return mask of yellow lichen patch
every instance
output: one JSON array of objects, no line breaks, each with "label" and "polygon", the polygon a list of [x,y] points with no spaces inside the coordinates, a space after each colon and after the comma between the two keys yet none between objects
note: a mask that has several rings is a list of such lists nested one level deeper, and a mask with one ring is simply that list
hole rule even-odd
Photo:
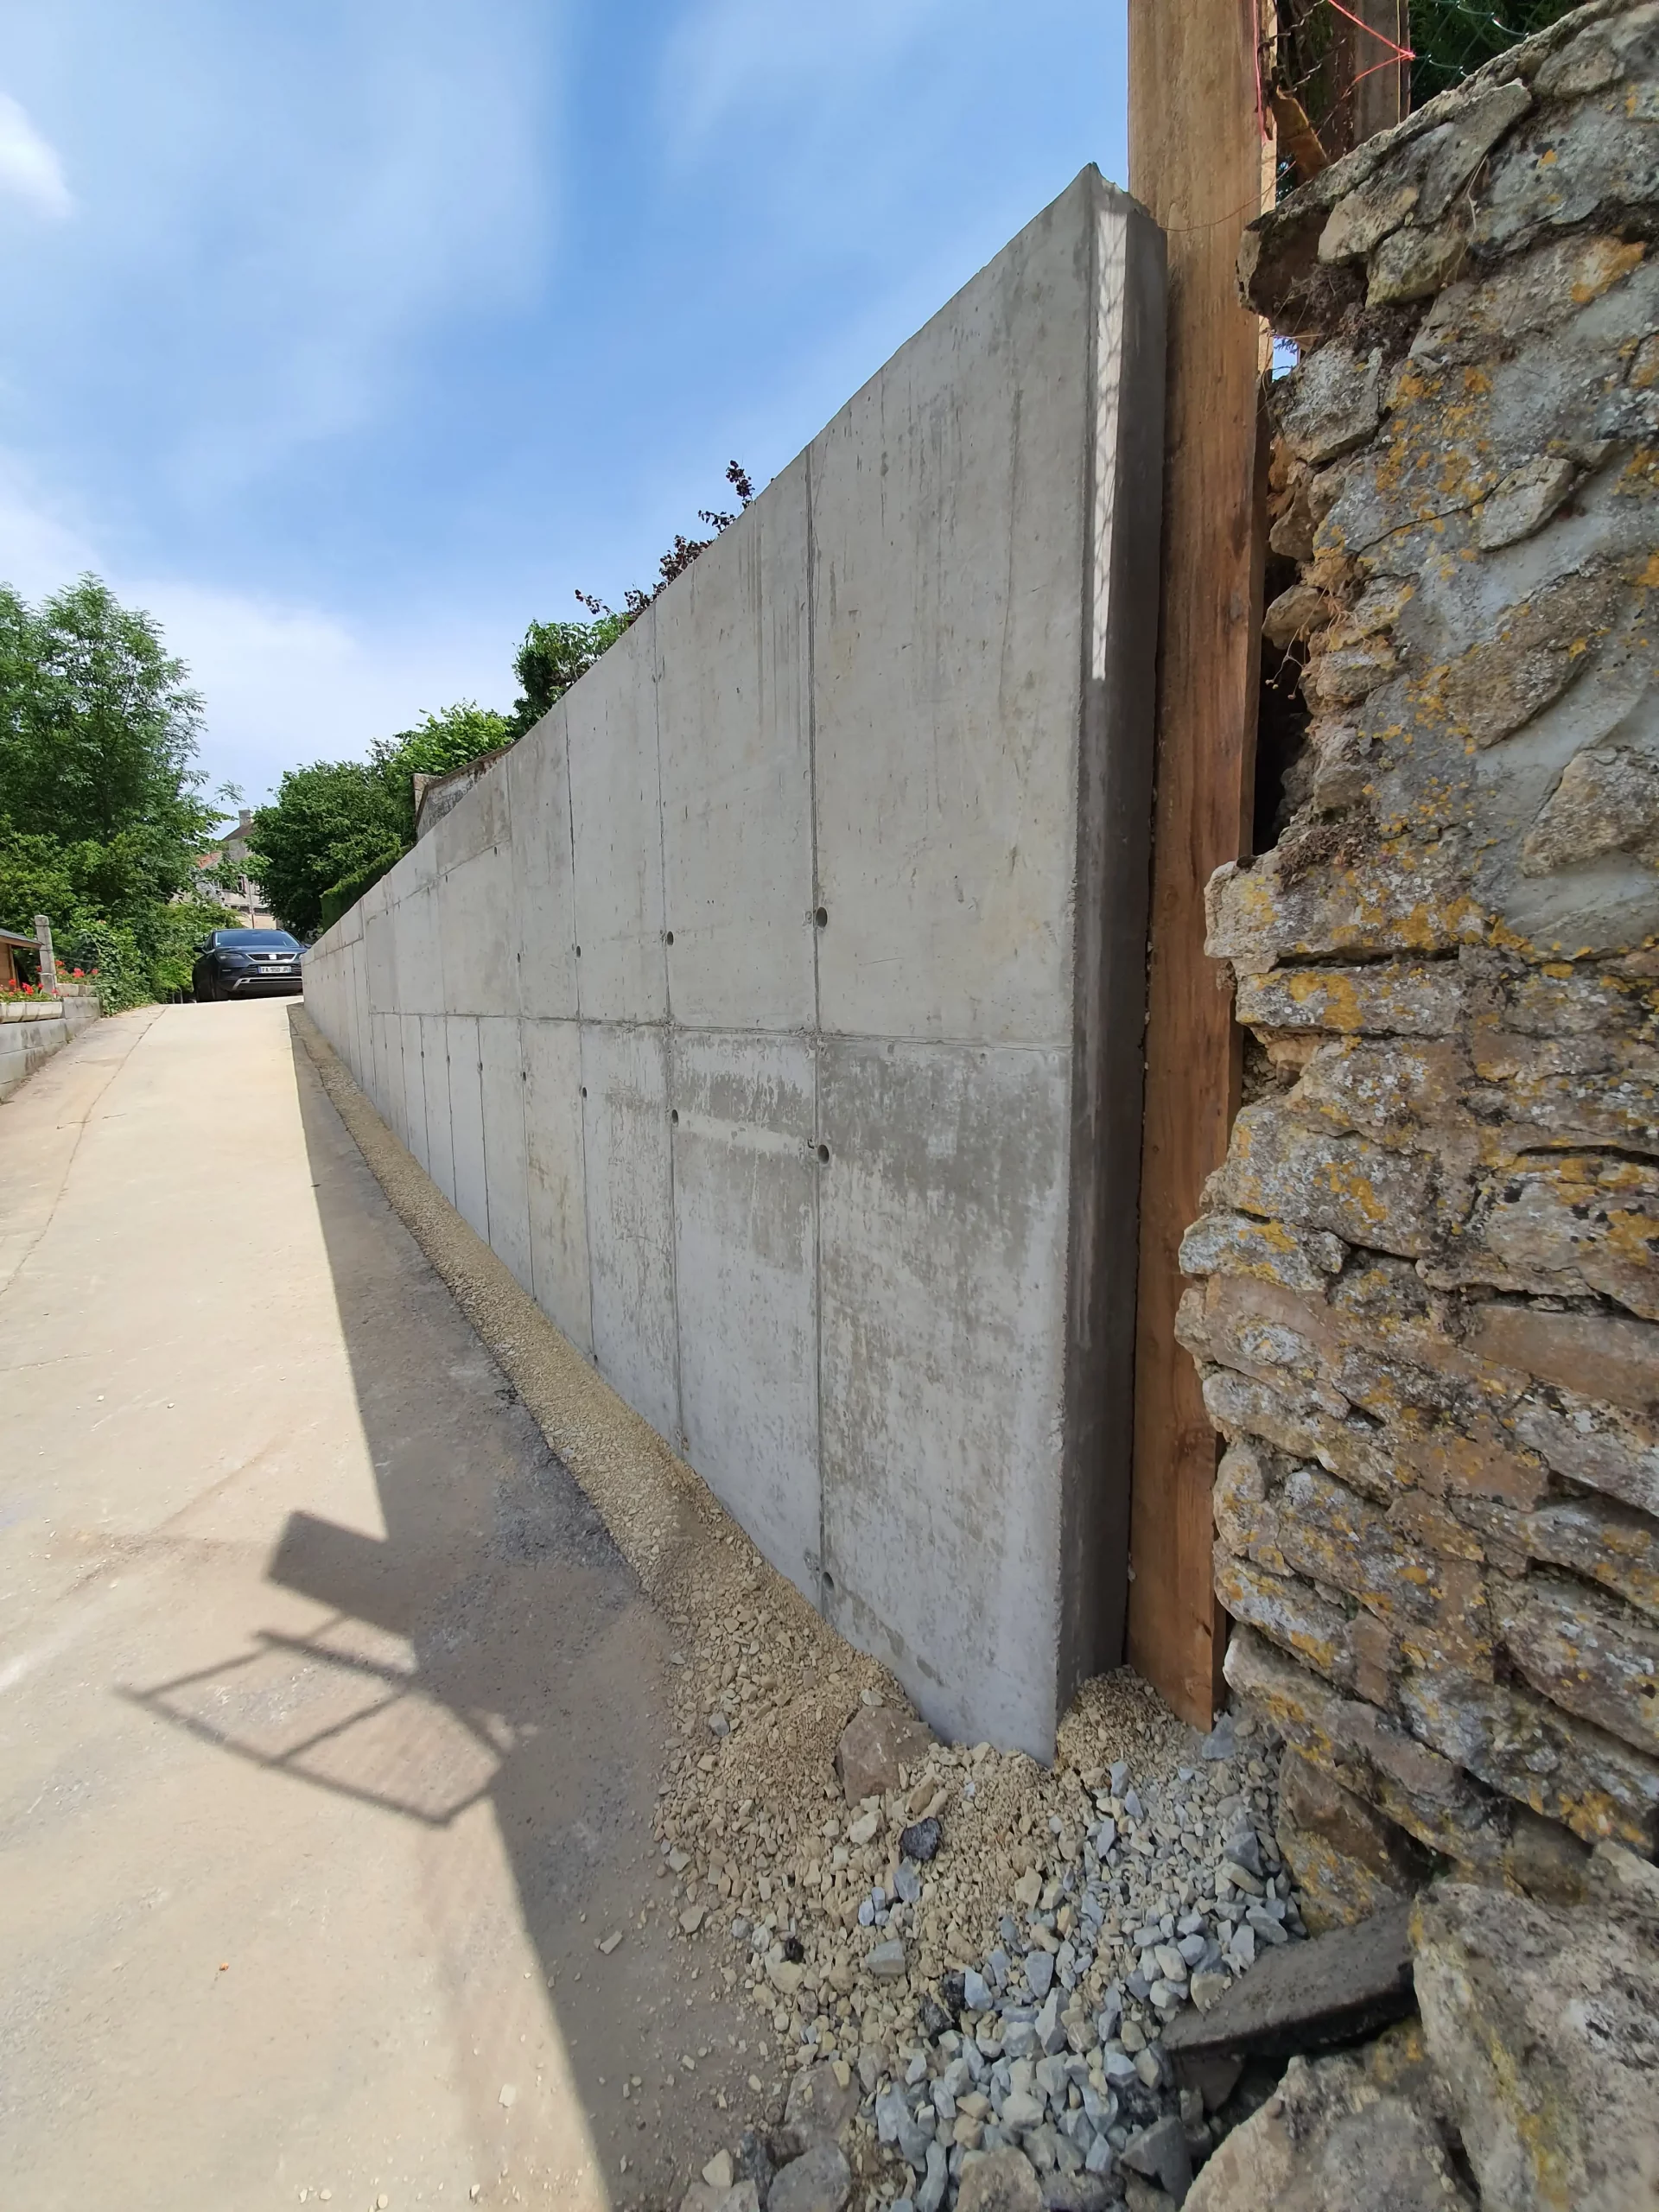
[{"label": "yellow lichen patch", "polygon": [[1596,239],[1580,260],[1578,278],[1571,287],[1571,296],[1575,305],[1585,306],[1624,276],[1643,259],[1646,249],[1641,242],[1626,243],[1609,237]]},{"label": "yellow lichen patch", "polygon": [[1389,1207],[1377,1194],[1373,1185],[1362,1173],[1337,1160],[1326,1160],[1317,1170],[1318,1178],[1334,1196],[1352,1205],[1363,1219],[1374,1225],[1382,1225],[1389,1218]]}]

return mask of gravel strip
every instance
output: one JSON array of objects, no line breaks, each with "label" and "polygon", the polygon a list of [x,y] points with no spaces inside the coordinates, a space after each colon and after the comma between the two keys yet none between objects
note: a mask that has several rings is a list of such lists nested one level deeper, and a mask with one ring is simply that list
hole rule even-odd
[{"label": "gravel strip", "polygon": [[[762,2016],[758,2058],[842,2088],[851,2202],[952,2204],[976,2153],[1017,2147],[1046,2205],[1101,2205],[1142,2186],[1178,2198],[1178,2135],[1192,2164],[1208,2153],[1215,2125],[1176,2094],[1160,2045],[1160,2028],[1189,2003],[1211,2003],[1265,1947],[1300,1937],[1301,1921],[1274,1841],[1275,1748],[1230,1718],[1203,1740],[1127,1670],[1085,1684],[1062,1724],[1053,1769],[988,1747],[927,1747],[887,1790],[849,1805],[836,1776],[836,1750],[849,1719],[905,1703],[893,1679],[845,1643],[761,1557],[702,1483],[568,1343],[397,1142],[302,1009],[294,1028],[388,1198],[607,1524],[675,1633],[677,1748],[658,1798],[661,1906],[728,1993],[741,1988]],[[705,2181],[686,2198],[692,2212],[744,2212]]]}]

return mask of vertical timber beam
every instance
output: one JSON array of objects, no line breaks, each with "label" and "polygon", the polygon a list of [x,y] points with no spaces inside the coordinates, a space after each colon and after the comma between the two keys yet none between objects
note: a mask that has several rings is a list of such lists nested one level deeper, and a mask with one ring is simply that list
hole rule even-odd
[{"label": "vertical timber beam", "polygon": [[1256,0],[1129,0],[1129,186],[1168,238],[1168,378],[1138,1305],[1128,1659],[1186,1720],[1207,1729],[1216,1704],[1224,1639],[1211,1584],[1212,1494],[1217,1452],[1193,1363],[1174,1340],[1180,1237],[1198,1215],[1205,1178],[1223,1161],[1238,1102],[1240,1053],[1225,979],[1205,957],[1204,889],[1213,870],[1250,848],[1264,524],[1257,448],[1262,327],[1238,302],[1235,261],[1243,228],[1269,200],[1273,170],[1258,118]]},{"label": "vertical timber beam", "polygon": [[1327,150],[1336,155],[1346,152],[1377,133],[1395,127],[1409,109],[1409,63],[1397,58],[1397,51],[1408,44],[1408,0],[1353,0],[1346,13],[1332,16],[1333,113],[1327,136]]}]

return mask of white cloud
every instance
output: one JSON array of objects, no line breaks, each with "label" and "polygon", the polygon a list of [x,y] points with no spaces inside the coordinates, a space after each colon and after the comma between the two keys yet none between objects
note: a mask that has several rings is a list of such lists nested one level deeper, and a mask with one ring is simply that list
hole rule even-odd
[{"label": "white cloud", "polygon": [[499,621],[378,630],[346,622],[318,608],[179,578],[131,572],[100,555],[96,528],[54,502],[16,464],[0,454],[0,579],[34,601],[61,588],[86,571],[99,574],[124,604],[144,608],[160,622],[168,650],[186,661],[207,705],[200,760],[212,785],[237,783],[254,804],[273,788],[283,769],[316,759],[361,757],[372,740],[412,725],[421,713],[467,696],[505,708],[511,688]]},{"label": "white cloud", "polygon": [[0,194],[18,199],[35,213],[58,220],[72,213],[74,205],[56,151],[36,129],[20,104],[10,96],[0,92]]},{"label": "white cloud", "polygon": [[372,632],[316,609],[179,581],[137,579],[118,595],[144,607],[162,623],[168,646],[189,664],[193,683],[207,702],[202,760],[212,781],[238,784],[251,804],[266,796],[283,769],[315,760],[361,757],[372,740],[411,726],[422,713],[468,696],[505,708],[511,686],[499,625],[410,633]]},{"label": "white cloud", "polygon": [[774,0],[704,0],[681,25],[664,51],[662,82],[674,132],[685,150],[706,140],[721,126],[765,111],[804,92],[817,104],[833,89],[873,73],[914,39],[932,18],[945,19],[944,0],[845,0],[836,9],[779,7]]},{"label": "white cloud", "polygon": [[[77,404],[97,406],[114,423],[146,410],[147,461],[163,494],[202,512],[273,478],[308,448],[385,427],[423,395],[432,340],[532,309],[553,264],[563,4],[554,0],[366,0],[324,10],[204,8],[198,0],[157,0],[138,10],[119,0],[54,0],[10,59],[16,89],[52,129],[74,181],[73,240],[19,255],[8,270],[6,363],[37,359],[29,334],[49,327],[73,364],[64,381]],[[0,188],[63,210],[71,205],[56,157],[14,100],[0,105]]]}]

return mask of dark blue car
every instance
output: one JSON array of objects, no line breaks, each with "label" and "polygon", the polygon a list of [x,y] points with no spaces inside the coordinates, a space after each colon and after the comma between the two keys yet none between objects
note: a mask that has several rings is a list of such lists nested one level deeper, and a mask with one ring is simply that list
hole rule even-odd
[{"label": "dark blue car", "polygon": [[278,930],[226,929],[213,931],[200,947],[192,976],[194,998],[203,1001],[301,991],[301,944],[289,933]]}]

